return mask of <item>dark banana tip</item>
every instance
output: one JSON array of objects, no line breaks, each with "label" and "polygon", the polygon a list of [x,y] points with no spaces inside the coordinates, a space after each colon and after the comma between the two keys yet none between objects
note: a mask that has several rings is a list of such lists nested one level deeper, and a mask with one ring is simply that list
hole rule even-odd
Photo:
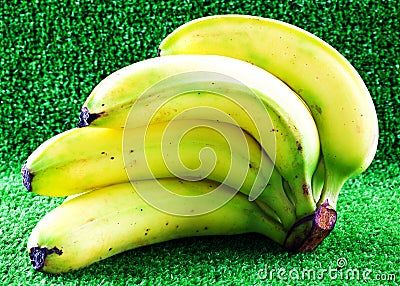
[{"label": "dark banana tip", "polygon": [[85,127],[89,125],[95,120],[100,117],[100,114],[92,114],[90,113],[88,108],[87,107],[83,107],[81,110],[79,117],[78,127],[80,128]]},{"label": "dark banana tip", "polygon": [[32,191],[32,184],[31,186],[33,175],[29,170],[26,165],[27,164],[24,164],[21,170],[22,177],[23,181],[23,184],[28,191]]},{"label": "dark banana tip", "polygon": [[161,50],[159,47],[157,50],[157,56],[160,57],[161,55]]},{"label": "dark banana tip", "polygon": [[299,249],[300,252],[308,252],[312,251],[317,248],[317,247],[330,233],[333,229],[335,225],[337,218],[337,212],[332,208],[327,200],[320,205],[316,211],[314,216],[312,228],[307,238],[304,242]]},{"label": "dark banana tip", "polygon": [[83,107],[81,110],[79,117],[78,127],[80,128],[88,126],[90,123],[88,122],[90,115],[89,111],[87,107]]},{"label": "dark banana tip", "polygon": [[30,259],[33,267],[35,270],[39,271],[44,267],[46,258],[49,255],[54,253],[60,255],[62,254],[62,251],[56,247],[54,247],[51,249],[49,249],[45,247],[41,248],[42,247],[32,247],[29,252]]}]

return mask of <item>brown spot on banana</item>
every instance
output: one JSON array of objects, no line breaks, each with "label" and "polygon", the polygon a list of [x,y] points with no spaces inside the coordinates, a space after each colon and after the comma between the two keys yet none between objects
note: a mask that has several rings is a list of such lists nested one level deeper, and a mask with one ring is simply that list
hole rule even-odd
[{"label": "brown spot on banana", "polygon": [[307,184],[303,184],[302,186],[303,194],[306,196],[308,196],[310,192],[310,186]]},{"label": "brown spot on banana", "polygon": [[301,143],[298,141],[296,141],[297,149],[297,150],[301,152],[303,148],[302,147]]},{"label": "brown spot on banana", "polygon": [[312,105],[313,109],[314,109],[320,114],[322,114],[322,110],[320,106],[316,105]]}]

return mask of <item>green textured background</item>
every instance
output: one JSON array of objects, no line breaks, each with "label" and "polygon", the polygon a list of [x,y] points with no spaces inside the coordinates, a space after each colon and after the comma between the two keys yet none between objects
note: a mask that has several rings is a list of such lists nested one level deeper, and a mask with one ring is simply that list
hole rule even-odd
[{"label": "green textured background", "polygon": [[[324,269],[335,268],[339,258],[348,260],[344,269],[372,270],[370,285],[395,283],[375,280],[377,274],[396,274],[396,284],[400,279],[399,181],[399,85],[400,33],[398,1],[273,1],[206,1],[202,2],[180,1],[149,4],[144,1],[73,1],[74,4],[62,4],[70,1],[3,1],[0,5],[0,126],[1,130],[0,183],[1,216],[0,225],[0,258],[1,284],[102,284],[115,283],[164,284],[265,284],[272,281],[259,279],[257,273],[263,269]],[[121,254],[76,272],[58,276],[38,273],[32,270],[25,247],[30,231],[45,213],[59,204],[61,199],[40,197],[26,192],[21,185],[19,171],[24,160],[40,143],[54,135],[75,126],[79,110],[86,97],[98,82],[112,72],[127,65],[156,55],[158,43],[173,29],[190,20],[203,16],[227,13],[249,14],[279,19],[299,26],[317,35],[335,47],[353,64],[367,84],[375,103],[379,118],[380,134],[379,149],[375,159],[368,171],[347,183],[340,196],[338,207],[339,216],[335,230],[314,253],[291,255],[261,236],[253,234],[229,237],[190,238],[151,246]],[[322,282],[337,285],[356,284],[360,282],[326,277]],[[273,282],[308,284],[318,284],[319,280],[309,281],[282,281],[276,278]]]}]

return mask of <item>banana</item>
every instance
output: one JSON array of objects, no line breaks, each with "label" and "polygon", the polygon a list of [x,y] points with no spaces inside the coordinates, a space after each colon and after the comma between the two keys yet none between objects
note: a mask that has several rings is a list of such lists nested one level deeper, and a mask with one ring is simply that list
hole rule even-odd
[{"label": "banana", "polygon": [[[258,199],[264,202],[274,210],[285,228],[289,228],[296,219],[294,206],[287,198],[283,189],[282,179],[265,153],[254,139],[236,126],[220,122],[202,120],[176,120],[172,122],[153,124],[147,127],[127,129],[94,128],[90,127],[73,129],[58,135],[43,143],[28,159],[24,169],[26,187],[39,195],[58,196],[65,196],[93,190],[115,184],[157,178],[181,177],[187,179],[198,179],[207,178],[220,182],[248,195],[254,185],[262,191]],[[154,198],[158,198],[158,203],[168,208],[159,193],[140,193],[154,203]],[[214,155],[202,154],[204,148],[212,148]],[[199,126],[188,131],[181,137],[182,130],[187,130],[189,126]],[[220,201],[215,200],[215,207],[219,206]],[[145,144],[139,139],[144,137]],[[171,143],[178,142],[179,146]],[[209,210],[212,206],[206,206]]]},{"label": "banana", "polygon": [[[94,126],[116,128],[124,128],[129,114],[134,107],[136,116],[127,121],[136,126],[147,124],[146,119],[154,112],[153,122],[167,122],[176,115],[188,109],[198,106],[211,107],[224,112],[233,118],[237,124],[258,140],[267,153],[275,163],[277,170],[289,183],[294,192],[296,200],[296,211],[298,218],[312,213],[315,209],[315,203],[312,196],[311,181],[319,158],[319,137],[315,124],[304,103],[294,92],[279,80],[261,69],[238,60],[217,56],[170,56],[146,60],[121,69],[100,82],[87,99],[82,110],[79,126]],[[256,104],[251,105],[251,97],[240,85],[248,87],[261,100],[264,107],[256,110]],[[266,111],[273,125],[264,124],[254,125],[251,120],[256,121],[265,117]],[[191,119],[215,119],[206,112],[197,112]],[[161,82],[165,82],[157,90],[153,87]],[[276,144],[272,144],[269,138],[275,136]],[[239,82],[227,80],[231,77]],[[187,78],[181,75],[189,72]],[[172,96],[172,100],[163,105]]]},{"label": "banana", "polygon": [[315,201],[317,202],[320,200],[321,194],[323,188],[325,175],[325,170],[322,155],[321,157],[316,170],[313,176],[312,182],[313,196]]},{"label": "banana", "polygon": [[[287,215],[288,212],[285,213],[283,221],[282,223],[282,219],[277,215],[277,212],[269,205],[280,204],[282,203],[278,202],[277,202],[273,200],[274,199],[269,200],[268,204],[256,199],[254,201],[264,212],[266,216],[267,216],[272,220],[280,224],[287,230],[292,226],[295,218],[293,212],[293,208],[289,204],[290,208],[289,215]],[[62,204],[66,203],[71,200],[77,197],[87,193],[91,191],[89,191],[87,192],[71,195],[65,198]],[[276,196],[281,195],[277,192],[273,194]],[[172,177],[168,179],[172,180]],[[165,180],[167,179],[163,179],[161,180]],[[217,182],[212,181],[215,183]],[[287,219],[290,218],[290,220]],[[189,182],[191,181],[186,181]]]},{"label": "banana", "polygon": [[373,102],[365,84],[355,69],[341,54],[328,44],[317,37],[295,26],[275,20],[243,15],[227,15],[206,17],[192,21],[178,28],[163,40],[160,46],[160,56],[166,56],[180,54],[207,54],[227,56],[249,62],[266,70],[278,77],[295,91],[308,105],[316,122],[321,142],[321,151],[323,156],[325,169],[325,181],[318,205],[325,203],[335,209],[339,192],[342,186],[347,179],[364,171],[370,164],[376,152],[378,139],[378,126],[377,117]]},{"label": "banana", "polygon": [[[229,235],[253,232],[263,234],[282,246],[286,233],[279,224],[270,219],[254,202],[249,202],[244,195],[238,193],[230,201],[220,208],[208,214],[196,216],[176,216],[157,210],[146,203],[129,183],[106,187],[81,195],[72,199],[51,211],[39,221],[29,238],[27,246],[32,264],[35,270],[53,273],[67,272],[81,268],[127,250],[184,237],[214,235]],[[211,189],[218,187],[217,183],[210,181],[202,181],[196,182],[180,181],[176,178],[160,180],[176,193],[182,195],[199,195],[207,193]],[[149,189],[157,189],[158,185],[152,180],[135,182],[135,186],[140,186]],[[228,193],[233,192],[225,186],[220,190]],[[196,205],[187,205],[188,208],[196,208]],[[170,204],[176,204],[173,199]]]}]

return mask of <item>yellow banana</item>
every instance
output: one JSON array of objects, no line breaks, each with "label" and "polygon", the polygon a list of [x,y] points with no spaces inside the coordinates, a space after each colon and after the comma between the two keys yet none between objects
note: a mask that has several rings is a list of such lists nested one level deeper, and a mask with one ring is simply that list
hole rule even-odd
[{"label": "yellow banana", "polygon": [[191,54],[207,54],[227,56],[245,61],[261,67],[278,77],[302,97],[310,109],[317,125],[321,143],[321,149],[324,160],[325,170],[325,181],[320,199],[319,205],[327,201],[330,206],[335,208],[338,194],[343,184],[349,177],[359,174],[369,166],[375,154],[378,140],[378,128],[377,117],[371,97],[363,81],[352,65],[338,52],[325,42],[313,35],[297,27],[277,20],[241,15],[226,15],[207,17],[198,19],[181,26],[163,40],[160,46],[160,55]]},{"label": "yellow banana", "polygon": [[[199,106],[217,109],[232,117],[239,125],[257,139],[275,163],[277,170],[289,183],[294,192],[296,200],[296,213],[299,218],[315,211],[315,203],[312,196],[311,180],[319,158],[319,141],[316,126],[303,101],[288,87],[276,78],[263,70],[238,60],[216,56],[171,56],[152,59],[137,63],[117,71],[98,84],[86,101],[82,109],[80,126],[92,126],[122,128],[127,124],[128,115],[134,109],[134,116],[128,120],[129,127],[147,124],[146,120],[154,111],[154,122],[170,121],[174,116],[188,109]],[[216,119],[205,111],[187,115],[192,119]],[[242,87],[246,87],[262,101],[261,109],[257,109],[251,96]],[[262,129],[251,121],[261,121],[267,114],[272,121],[272,125],[262,123]],[[276,145],[267,139],[272,135],[276,137]],[[189,72],[189,76],[181,76]],[[172,97],[171,102],[166,100]],[[162,86],[157,89],[155,85]]]},{"label": "yellow banana", "polygon": [[[182,177],[186,179],[197,179],[208,178],[225,184],[246,194],[254,187],[261,188],[262,193],[258,198],[274,210],[285,228],[289,228],[294,222],[296,218],[294,207],[287,198],[283,189],[282,179],[265,153],[254,139],[232,124],[195,120],[180,120],[172,122],[153,124],[148,127],[140,127],[132,129],[86,128],[73,129],[54,137],[41,145],[28,159],[24,169],[26,186],[36,194],[54,196],[64,196],[88,191],[120,183],[157,178]],[[156,193],[148,200],[158,198],[158,203],[163,204],[161,194]],[[212,148],[214,155],[202,154],[204,148]],[[188,126],[198,126],[182,135],[182,130],[186,130]],[[180,145],[174,145],[175,140]],[[261,161],[265,164],[260,166]]]},{"label": "yellow banana", "polygon": [[[284,210],[284,218],[282,219],[278,216],[277,212],[270,206],[275,204],[275,209],[279,209],[276,205],[281,205],[280,197],[278,201],[273,199],[272,195],[268,203],[264,203],[264,202],[257,199],[253,201],[264,211],[265,215],[269,217],[269,218],[277,223],[282,225],[284,229],[288,230],[293,224],[295,218],[294,213],[294,208],[289,203],[290,209],[288,210]],[[65,198],[62,204],[66,203],[71,200],[86,193],[91,192],[89,191],[87,192],[71,195]],[[280,196],[279,192],[269,192],[274,196]],[[167,178],[171,180],[174,178]],[[215,180],[211,182],[216,183]],[[160,179],[163,180],[168,180],[166,179]],[[284,198],[285,202],[287,200]],[[189,182],[191,181],[186,181]]]},{"label": "yellow banana", "polygon": [[[130,249],[184,237],[212,235],[230,235],[251,232],[256,232],[265,235],[279,244],[283,244],[286,233],[280,225],[272,220],[253,202],[249,202],[244,195],[238,193],[230,201],[220,208],[210,213],[196,216],[177,216],[162,212],[150,206],[140,197],[130,183],[111,186],[83,194],[64,203],[50,212],[42,218],[34,229],[28,241],[28,249],[33,267],[37,270],[52,273],[66,272],[78,269]],[[179,195],[202,195],[217,187],[217,183],[210,181],[189,182],[176,179],[162,179],[161,181]],[[155,189],[159,186],[152,180],[135,182],[135,185],[148,189]],[[225,186],[220,190],[228,193],[233,192]],[[196,208],[196,205],[187,205],[188,208]],[[174,199],[170,204],[175,204]]]}]

